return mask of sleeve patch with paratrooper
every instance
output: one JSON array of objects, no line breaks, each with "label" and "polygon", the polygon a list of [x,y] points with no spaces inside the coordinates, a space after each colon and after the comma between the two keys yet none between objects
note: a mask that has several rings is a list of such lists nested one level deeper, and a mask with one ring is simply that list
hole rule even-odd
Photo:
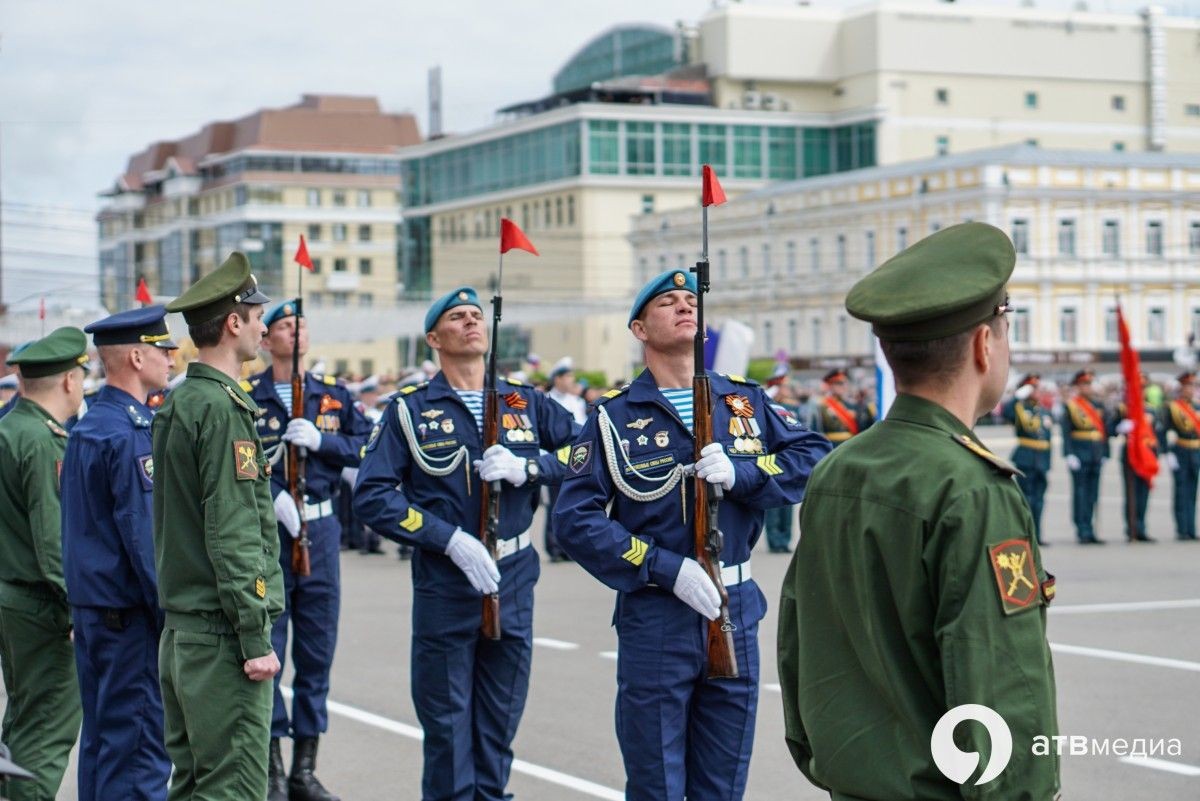
[{"label": "sleeve patch with paratrooper", "polygon": [[634,565],[640,567],[643,562],[649,546],[648,543],[635,537],[630,537],[630,548],[622,554],[622,558]]},{"label": "sleeve patch with paratrooper", "polygon": [[410,533],[414,533],[422,527],[423,523],[423,514],[416,509],[410,506],[404,519],[399,524],[401,528]]},{"label": "sleeve patch with paratrooper", "polygon": [[988,547],[987,552],[995,577],[1004,615],[1011,615],[1038,606],[1043,599],[1034,563],[1030,540],[1015,538]]}]

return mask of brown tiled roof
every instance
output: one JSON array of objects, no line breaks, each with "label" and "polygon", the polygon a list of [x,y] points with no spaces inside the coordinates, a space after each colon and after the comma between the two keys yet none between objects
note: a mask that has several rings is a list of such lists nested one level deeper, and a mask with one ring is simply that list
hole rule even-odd
[{"label": "brown tiled roof", "polygon": [[304,95],[298,104],[281,109],[262,109],[238,120],[210,123],[195,134],[175,141],[157,142],[131,157],[120,181],[131,189],[140,189],[144,184],[143,176],[148,172],[162,169],[173,155],[180,170],[187,174],[194,173],[198,164],[207,156],[242,150],[283,150],[330,151],[360,153],[391,153],[395,148],[420,143],[422,139],[413,114],[383,114],[376,97],[336,95]]}]

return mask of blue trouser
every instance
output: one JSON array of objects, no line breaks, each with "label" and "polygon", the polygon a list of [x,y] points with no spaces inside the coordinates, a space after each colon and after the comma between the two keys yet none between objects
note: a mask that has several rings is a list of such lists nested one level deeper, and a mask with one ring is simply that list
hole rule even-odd
[{"label": "blue trouser", "polygon": [[1072,500],[1073,520],[1076,530],[1077,538],[1081,541],[1087,541],[1095,538],[1093,518],[1099,495],[1099,486],[1102,461],[1090,462],[1084,461],[1079,470],[1071,472],[1072,482]]},{"label": "blue trouser", "polygon": [[1024,475],[1017,477],[1017,482],[1029,505],[1035,525],[1036,538],[1040,543],[1042,539],[1041,528],[1041,520],[1044,504],[1044,497],[1047,487],[1047,475],[1045,471],[1033,469],[1023,469]]},{"label": "blue trouser", "polygon": [[[308,577],[297,576],[291,569],[292,537],[280,525],[281,553],[285,593],[285,609],[272,628],[272,644],[282,669],[276,674],[271,737],[317,737],[328,728],[327,698],[330,684],[330,673],[336,644],[340,598],[340,526],[334,515],[308,522],[311,573]],[[289,621],[292,629],[292,658],[294,669],[292,711],[290,723],[287,708],[279,688],[286,657]]]},{"label": "blue trouser", "polygon": [[[1124,500],[1123,504],[1125,532],[1127,539],[1143,539],[1147,537],[1145,518],[1150,490],[1150,485],[1133,471],[1127,460],[1123,459]],[[1131,532],[1131,522],[1133,527]]]},{"label": "blue trouser", "polygon": [[764,514],[764,525],[769,548],[778,551],[785,550],[790,547],[792,531],[792,517],[796,507],[788,506],[768,508]]},{"label": "blue trouser", "polygon": [[1182,539],[1197,539],[1196,526],[1197,483],[1200,476],[1200,451],[1177,447],[1172,449],[1178,461],[1179,469],[1174,472],[1173,504],[1177,538]]},{"label": "blue trouser", "polygon": [[108,610],[86,607],[72,608],[75,658],[83,711],[78,762],[78,798],[82,801],[152,801],[166,800],[171,764],[164,745],[164,721],[158,667],[159,625],[156,615],[142,609]]},{"label": "blue trouser", "polygon": [[614,620],[619,638],[617,679],[616,730],[627,776],[625,789],[627,801],[738,801],[744,793],[753,741],[758,695],[759,667],[757,629],[766,607],[765,599],[753,580],[729,588],[731,616],[737,628],[734,637],[740,678],[707,680],[705,673],[707,621],[666,590],[651,588],[619,596]]},{"label": "blue trouser", "polygon": [[500,561],[501,640],[493,641],[480,637],[482,596],[456,591],[453,595],[436,587],[418,587],[414,593],[411,694],[424,733],[423,801],[504,801],[513,758],[511,745],[524,709],[528,690],[532,651],[533,588],[540,571],[539,557],[532,547]]}]

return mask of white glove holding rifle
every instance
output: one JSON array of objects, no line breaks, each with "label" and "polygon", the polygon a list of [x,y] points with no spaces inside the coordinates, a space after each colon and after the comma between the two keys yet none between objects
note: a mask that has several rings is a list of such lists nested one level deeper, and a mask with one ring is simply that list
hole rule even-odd
[{"label": "white glove holding rifle", "polygon": [[301,522],[297,507],[291,495],[286,491],[280,491],[274,498],[274,509],[278,523],[282,525],[294,539],[299,537]]},{"label": "white glove holding rifle", "polygon": [[715,620],[720,614],[721,599],[718,590],[699,562],[691,558],[684,558],[674,582],[673,593],[684,603],[709,620]]}]

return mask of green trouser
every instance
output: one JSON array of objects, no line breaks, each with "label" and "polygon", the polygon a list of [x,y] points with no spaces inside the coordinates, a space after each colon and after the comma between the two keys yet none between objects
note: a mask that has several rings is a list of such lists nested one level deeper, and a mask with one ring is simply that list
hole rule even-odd
[{"label": "green trouser", "polygon": [[253,682],[245,676],[238,640],[232,633],[205,633],[174,629],[169,618],[160,643],[160,676],[163,698],[166,748],[174,766],[168,801],[257,801],[266,797],[273,690],[272,680]]},{"label": "green trouser", "polygon": [[35,591],[4,585],[0,590],[0,664],[8,697],[0,739],[10,747],[13,762],[32,773],[35,781],[10,781],[8,791],[11,801],[54,801],[69,760],[70,752],[78,737],[82,715],[73,648],[69,635],[70,618],[68,605],[48,595],[42,597]]}]

